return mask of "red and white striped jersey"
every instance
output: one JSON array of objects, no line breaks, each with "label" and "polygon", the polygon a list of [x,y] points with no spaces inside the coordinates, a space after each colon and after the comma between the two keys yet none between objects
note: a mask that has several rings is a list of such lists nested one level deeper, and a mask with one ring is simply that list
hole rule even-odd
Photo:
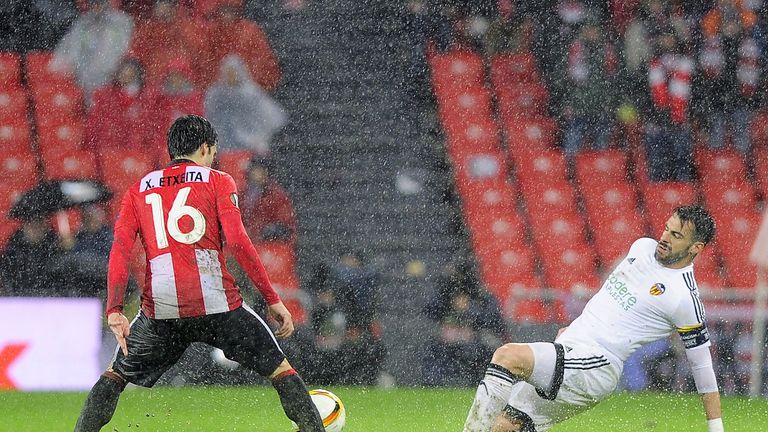
[{"label": "red and white striped jersey", "polygon": [[[168,319],[201,316],[229,311],[240,307],[243,300],[231,274],[227,271],[223,249],[222,217],[235,211],[237,224],[241,224],[235,183],[230,175],[186,160],[147,174],[126,192],[115,227],[115,242],[110,257],[107,314],[121,310],[127,281],[127,264],[136,233],[140,236],[146,255],[147,262],[144,289],[141,295],[141,309],[149,318]],[[254,281],[267,298],[269,305],[280,300],[268,296],[274,291],[266,278],[260,281]],[[257,255],[254,260],[260,266]]]}]

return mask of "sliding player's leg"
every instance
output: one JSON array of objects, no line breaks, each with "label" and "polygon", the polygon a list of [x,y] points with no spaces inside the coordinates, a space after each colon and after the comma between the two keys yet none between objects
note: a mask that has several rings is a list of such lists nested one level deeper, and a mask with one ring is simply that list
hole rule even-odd
[{"label": "sliding player's leg", "polygon": [[302,432],[324,432],[322,420],[310,396],[303,380],[287,360],[274,335],[262,318],[248,307],[246,306],[221,315],[213,319],[220,320],[211,326],[213,338],[206,342],[222,350],[226,357],[269,378],[279,397],[286,416],[297,424]]},{"label": "sliding player's leg", "polygon": [[562,379],[563,347],[558,344],[547,343],[519,344],[510,343],[504,345],[496,350],[486,371],[484,378],[479,385],[471,408],[464,426],[464,432],[489,432],[499,416],[507,405],[515,387],[527,383],[545,391],[551,391],[559,386]]},{"label": "sliding player's leg", "polygon": [[110,370],[104,373],[95,384],[89,393],[75,427],[75,432],[97,432],[110,421],[115,411],[119,397],[124,388],[127,383],[121,376]]}]

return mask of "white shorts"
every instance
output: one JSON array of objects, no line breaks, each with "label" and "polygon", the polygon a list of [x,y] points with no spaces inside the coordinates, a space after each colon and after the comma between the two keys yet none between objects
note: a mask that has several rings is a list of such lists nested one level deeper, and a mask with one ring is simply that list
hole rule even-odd
[{"label": "white shorts", "polygon": [[[554,373],[551,389],[539,389],[528,383],[522,382],[515,385],[511,394],[507,411],[517,418],[529,417],[535,427],[535,432],[544,432],[556,424],[565,420],[594,406],[600,401],[610,395],[617,387],[621,374],[621,367],[614,364],[607,359],[601,350],[595,347],[582,345],[567,345],[553,344],[557,351],[556,361],[552,365]],[[535,361],[540,361],[536,355],[537,350],[534,350]]]}]

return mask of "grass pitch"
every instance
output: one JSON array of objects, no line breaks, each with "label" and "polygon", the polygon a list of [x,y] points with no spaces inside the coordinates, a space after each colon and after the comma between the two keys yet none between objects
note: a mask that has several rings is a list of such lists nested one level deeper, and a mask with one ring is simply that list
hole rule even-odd
[{"label": "grass pitch", "polygon": [[[103,431],[114,432],[238,431],[288,432],[292,430],[280,407],[276,394],[270,387],[189,387],[185,388],[129,389],[122,396],[113,420]],[[475,389],[401,389],[346,388],[328,387],[346,403],[347,425],[344,432],[412,431],[417,432],[460,431]],[[553,432],[577,431],[588,432],[663,431],[690,432],[706,430],[701,404],[697,395],[655,394],[649,393],[635,394],[619,393],[592,410],[554,428]],[[86,393],[30,393],[0,392],[0,431],[29,432],[72,431]],[[736,397],[727,397],[723,399],[724,422],[728,432],[749,432],[768,430],[768,399],[752,400]]]}]

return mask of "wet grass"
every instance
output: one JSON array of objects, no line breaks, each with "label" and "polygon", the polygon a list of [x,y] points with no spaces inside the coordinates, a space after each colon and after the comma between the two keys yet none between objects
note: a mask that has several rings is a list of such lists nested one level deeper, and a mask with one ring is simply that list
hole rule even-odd
[{"label": "wet grass", "polygon": [[[290,432],[291,428],[281,409],[275,392],[269,387],[188,387],[184,388],[132,389],[124,393],[112,422],[102,430],[112,432],[153,431],[209,431]],[[460,431],[474,392],[470,389],[400,389],[340,388],[330,387],[344,401],[348,414],[346,432],[381,431],[404,431],[425,432]],[[674,431],[678,432],[706,430],[701,404],[697,395],[645,394],[618,394],[591,411],[553,428],[552,432],[577,431]],[[0,392],[0,431],[30,431],[39,432],[72,431],[85,397],[85,393],[28,393]],[[728,397],[723,400],[726,429],[730,432],[749,432],[763,430],[768,422],[768,400],[751,401],[744,398]]]}]

